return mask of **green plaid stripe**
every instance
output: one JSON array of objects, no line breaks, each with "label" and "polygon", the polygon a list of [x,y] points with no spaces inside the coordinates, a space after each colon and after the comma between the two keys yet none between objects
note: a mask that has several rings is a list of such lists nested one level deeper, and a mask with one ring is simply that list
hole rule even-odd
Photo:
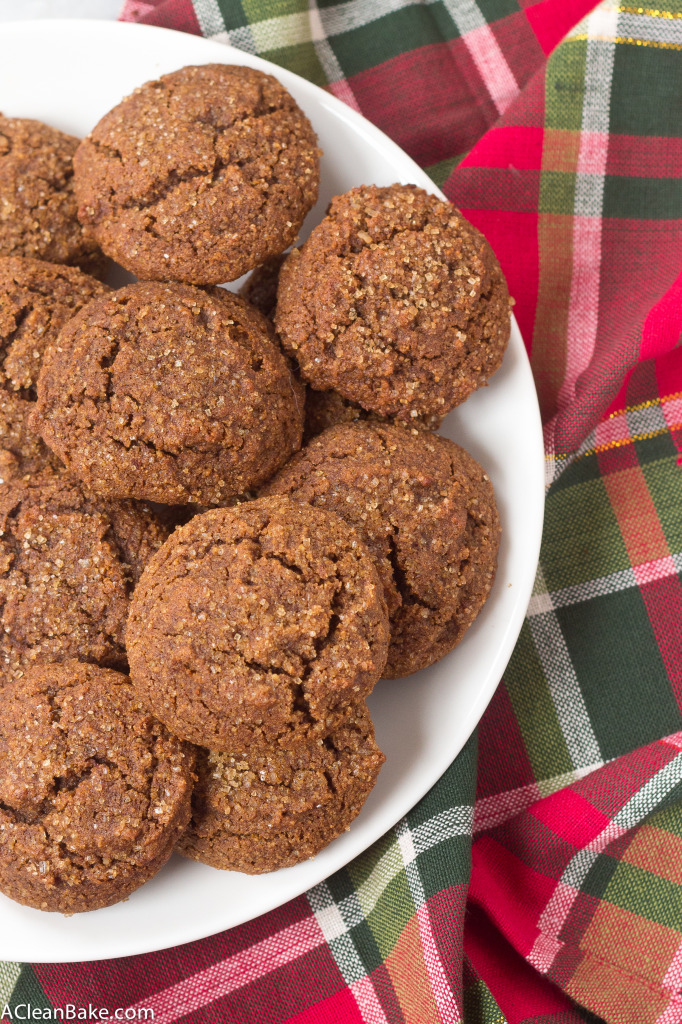
[{"label": "green plaid stripe", "polygon": [[[677,408],[677,395],[619,412],[590,434],[548,493],[540,562],[526,620],[505,675],[505,685],[535,781],[515,791],[483,797],[476,808],[476,833],[516,816],[535,801],[568,785],[612,759],[680,728],[681,716],[639,586],[647,579],[651,586],[682,578],[682,477],[668,429]],[[650,562],[633,565],[607,486],[610,473],[601,474],[599,459],[604,453],[632,449],[657,517],[666,549]],[[639,529],[651,531],[651,518],[648,512]],[[642,703],[644,684],[649,697]]]},{"label": "green plaid stripe", "polygon": [[[434,790],[390,832],[344,870],[309,891],[308,900],[346,984],[352,987],[366,979],[382,964],[386,963],[390,979],[398,979],[399,972],[393,969],[393,961],[405,951],[397,948],[418,911],[423,910],[431,897],[456,884],[460,885],[460,904],[463,913],[466,885],[470,868],[470,850],[473,810],[473,783],[477,741],[472,737],[459,757],[469,768],[468,774],[448,768],[439,791]],[[447,975],[444,962],[432,963],[432,973],[421,972],[433,998],[434,977]],[[361,1009],[379,1001],[379,996],[365,985],[355,993]],[[417,948],[416,962],[424,959],[425,949]],[[436,939],[427,954],[437,953]],[[452,1012],[460,1013],[454,1002]],[[418,947],[426,940],[417,940]]]},{"label": "green plaid stripe", "polygon": [[473,968],[465,960],[464,991],[464,1021],[479,1024],[507,1024],[507,1019],[500,1009],[497,1003],[488,988],[476,974]]},{"label": "green plaid stripe", "polygon": [[5,962],[0,962],[0,1007],[4,1007],[9,1001],[19,978],[22,967],[21,963]]},{"label": "green plaid stripe", "polygon": [[[336,3],[303,3],[298,0],[274,0],[270,3],[251,0],[234,3],[229,0],[196,0],[194,10],[203,34],[267,58],[320,84],[344,83],[342,97],[356,106],[348,79],[402,56],[406,51],[406,40],[412,51],[453,41],[487,29],[489,24],[522,14],[517,0],[428,0],[419,4],[412,0],[346,0]],[[474,46],[472,53],[477,68],[492,96],[494,105],[500,113],[519,89],[517,83],[494,36],[489,34],[486,50],[493,52],[496,61],[495,76],[487,76],[491,57]]]},{"label": "green plaid stripe", "polygon": [[0,1015],[7,1007],[8,1011],[0,1020],[15,1020],[28,1019],[29,1010],[41,1015],[32,1019],[51,1019],[48,1015],[52,1010],[52,1006],[30,965],[5,962],[0,964]]}]

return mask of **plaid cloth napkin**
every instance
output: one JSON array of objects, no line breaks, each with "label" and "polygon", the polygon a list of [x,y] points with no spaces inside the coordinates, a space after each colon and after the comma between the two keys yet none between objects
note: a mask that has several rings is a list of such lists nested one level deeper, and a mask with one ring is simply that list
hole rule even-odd
[{"label": "plaid cloth napkin", "polygon": [[158,0],[127,0],[122,17],[215,37],[284,65],[327,88],[375,122],[416,158],[490,240],[504,265],[531,360],[545,422],[548,493],[545,532],[535,588],[519,642],[496,695],[473,739],[431,792],[387,835],[347,868],[291,903],[240,928],[173,950],[123,960],[74,965],[6,964],[0,968],[0,1005],[152,1008],[156,1024],[357,1024],[436,1024],[463,1020],[470,1024],[572,1024],[603,1019],[614,1024],[671,1024],[682,1021],[682,730],[682,348],[682,0],[667,0],[656,8],[589,0]]}]

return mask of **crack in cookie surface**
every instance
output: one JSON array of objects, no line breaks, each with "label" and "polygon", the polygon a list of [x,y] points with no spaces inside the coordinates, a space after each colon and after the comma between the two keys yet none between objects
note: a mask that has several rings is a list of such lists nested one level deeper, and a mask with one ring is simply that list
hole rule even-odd
[{"label": "crack in cookie surface", "polygon": [[80,146],[75,161],[80,216],[110,255],[140,277],[214,284],[233,279],[292,244],[305,215],[318,197],[319,157],[315,133],[290,95],[275,79],[253,69],[223,65],[188,67],[144,85],[107,114]]},{"label": "crack in cookie surface", "polygon": [[376,560],[390,615],[391,640],[385,675],[405,676],[439,659],[459,641],[480,610],[494,581],[500,528],[492,487],[483,469],[469,454],[446,438],[425,431],[366,421],[338,424],[311,441],[263,488],[263,494],[283,494],[336,513],[356,529]]},{"label": "crack in cookie surface", "polygon": [[326,728],[370,692],[382,671],[387,649],[387,615],[378,575],[360,540],[336,517],[275,497],[203,514],[176,532],[151,561],[135,593],[126,635],[133,681],[148,704],[177,735],[213,749],[232,752],[263,747],[269,743],[294,741],[298,735]]},{"label": "crack in cookie surface", "polygon": [[488,379],[500,364],[509,337],[510,321],[508,289],[498,263],[485,238],[452,207],[412,185],[386,187],[362,186],[332,200],[328,214],[302,246],[290,254],[280,272],[275,321],[285,348],[297,359],[303,378],[319,391],[332,390],[372,412],[410,422],[442,417]]},{"label": "crack in cookie surface", "polygon": [[169,534],[148,506],[130,501],[99,501],[85,494],[77,482],[62,471],[48,468],[0,487],[0,686],[24,672],[29,665],[74,658],[117,669],[125,669],[124,629],[131,593],[146,561]]},{"label": "crack in cookie surface", "polygon": [[268,321],[243,299],[217,288],[208,293],[188,285],[151,283],[134,284],[88,305],[62,332],[41,373],[37,408],[32,421],[63,461],[97,493],[112,497],[138,497],[170,504],[193,502],[217,506],[262,483],[301,445],[303,398]]},{"label": "crack in cookie surface", "polygon": [[73,912],[108,905],[125,897],[161,867],[188,821],[194,751],[173,737],[139,705],[127,676],[72,661],[32,669],[4,690],[0,728],[0,888],[14,899],[43,909]]},{"label": "crack in cookie surface", "polygon": [[109,291],[107,287],[78,269],[28,258],[0,256],[0,419],[1,447],[16,460],[11,476],[23,471],[31,472],[50,461],[50,454],[36,431],[30,428],[28,422],[36,397],[37,381],[45,354],[56,341],[61,329],[71,317],[92,299]]}]

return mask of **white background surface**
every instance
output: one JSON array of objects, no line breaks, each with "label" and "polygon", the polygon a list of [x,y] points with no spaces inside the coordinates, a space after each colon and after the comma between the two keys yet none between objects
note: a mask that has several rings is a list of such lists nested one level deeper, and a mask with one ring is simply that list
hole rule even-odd
[{"label": "white background surface", "polygon": [[122,6],[122,0],[0,0],[0,21],[7,21],[19,19],[53,18],[117,19]]},{"label": "white background surface", "polygon": [[[503,528],[497,579],[488,603],[458,648],[436,665],[407,679],[380,682],[369,701],[379,744],[388,758],[378,783],[352,828],[311,861],[261,877],[224,872],[176,857],[153,880],[117,906],[69,918],[25,908],[0,895],[0,959],[20,961],[71,961],[123,956],[188,942],[243,922],[293,898],[348,862],[394,825],[440,777],[467,740],[495,690],[518,635],[532,587],[540,542],[544,494],[544,462],[537,399],[523,343],[515,324],[502,368],[493,380],[448,417],[441,431],[465,446],[485,466],[495,487]],[[0,109],[9,115],[34,117],[77,135],[84,135],[108,109],[140,83],[183,65],[216,61],[249,64],[276,74],[311,118],[323,149],[321,200],[306,220],[303,236],[322,216],[330,197],[361,183],[413,182],[434,192],[432,181],[394,143],[352,110],[309,83],[245,53],[189,35],[144,26],[97,22],[33,22],[0,26],[3,60],[0,64]]]}]

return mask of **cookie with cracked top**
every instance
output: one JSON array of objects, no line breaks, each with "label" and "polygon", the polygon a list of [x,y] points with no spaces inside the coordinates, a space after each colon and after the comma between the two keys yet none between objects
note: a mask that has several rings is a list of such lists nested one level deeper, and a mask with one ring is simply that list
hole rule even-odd
[{"label": "cookie with cracked top", "polygon": [[173,280],[199,284],[215,284],[233,280],[288,247],[295,239],[304,218],[317,199],[319,179],[319,152],[313,127],[288,92],[274,77],[245,66],[213,64],[186,67],[143,85],[110,111],[81,143],[74,157],[75,185],[81,222],[96,238],[104,251],[141,279]]},{"label": "cookie with cracked top", "polygon": [[107,286],[76,268],[29,258],[15,257],[0,257],[0,446],[4,463],[0,476],[5,480],[18,473],[34,471],[50,461],[50,453],[39,436],[29,429],[27,419],[35,401],[37,380],[45,353],[54,344],[61,328],[89,301],[110,291]]},{"label": "cookie with cracked top", "polygon": [[35,667],[4,690],[0,714],[0,890],[18,902],[38,909],[69,914],[97,909],[123,900],[161,869],[189,820],[195,755],[193,749],[175,738],[140,705],[126,675],[71,660],[64,664]]},{"label": "cookie with cracked top", "polygon": [[197,750],[197,779],[192,798],[192,819],[177,848],[181,854],[215,867],[254,874],[276,870],[312,857],[348,828],[361,809],[375,783],[385,758],[375,742],[373,726],[366,705],[362,702],[340,726],[323,736],[303,735],[298,743],[275,745],[263,753],[223,754],[201,748]]},{"label": "cookie with cracked top", "polygon": [[[362,419],[385,419],[365,409],[358,403],[345,398],[336,391],[319,391],[307,386],[305,390],[305,418],[303,436],[304,443],[336,423],[346,422]],[[270,319],[274,319],[280,270],[288,254],[282,254],[267,261],[251,273],[239,292]],[[437,429],[443,417],[433,414],[419,415],[415,420],[415,425],[425,426],[431,429]]]},{"label": "cookie with cracked top", "polygon": [[319,391],[332,390],[378,415],[421,424],[429,417],[440,418],[488,381],[501,364],[510,333],[510,301],[504,276],[488,241],[453,206],[415,186],[398,184],[387,187],[361,186],[333,199],[327,214],[300,249],[293,250],[280,270],[275,323],[285,349],[297,360],[303,380]]},{"label": "cookie with cracked top", "polygon": [[460,641],[486,601],[495,577],[500,536],[500,525],[492,485],[485,471],[464,449],[445,438],[427,431],[371,422],[354,422],[332,427],[311,441],[264,488],[262,494],[281,494],[337,514],[356,529],[373,555],[383,583],[390,617],[391,639],[384,676],[404,677],[437,661]]},{"label": "cookie with cracked top", "polygon": [[77,204],[73,184],[73,155],[80,141],[39,121],[7,117],[0,115],[0,255],[25,257],[78,266],[89,273],[101,274],[106,263],[95,241],[82,227],[77,218]]},{"label": "cookie with cracked top", "polygon": [[36,406],[30,422],[66,466],[97,494],[107,497],[132,497],[173,505],[190,503],[220,505],[261,484],[300,447],[303,416],[302,390],[276,340],[271,323],[242,298],[217,287],[208,292],[188,285],[140,281],[89,303],[65,326],[41,369]]},{"label": "cookie with cracked top", "polygon": [[0,688],[33,665],[75,659],[125,671],[124,630],[132,592],[149,557],[159,548],[170,532],[147,505],[129,500],[105,501],[86,494],[77,480],[62,470],[46,465],[41,470],[18,476],[0,487]]},{"label": "cookie with cracked top", "polygon": [[200,514],[175,532],[150,561],[133,596],[126,636],[131,676],[141,698],[176,735],[216,751],[232,753],[262,749],[274,743],[300,742],[302,733],[328,731],[370,693],[384,668],[388,642],[388,620],[382,586],[371,557],[355,532],[337,516],[278,496]]}]

